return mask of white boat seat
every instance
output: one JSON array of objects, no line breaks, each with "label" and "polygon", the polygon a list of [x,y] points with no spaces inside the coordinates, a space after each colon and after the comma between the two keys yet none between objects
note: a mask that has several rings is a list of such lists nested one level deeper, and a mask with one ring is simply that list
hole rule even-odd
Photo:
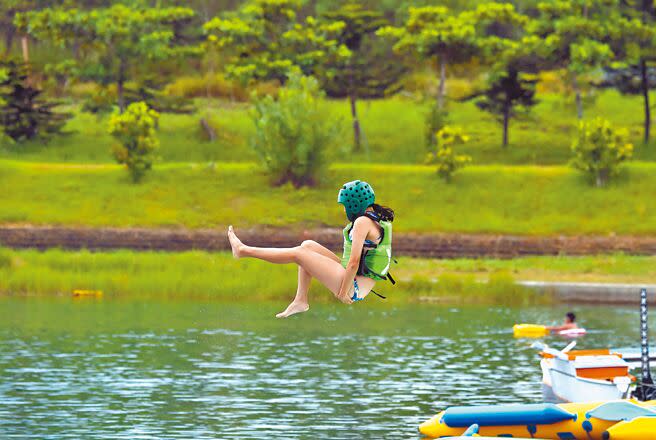
[{"label": "white boat seat", "polygon": [[628,368],[630,366],[626,361],[619,357],[614,355],[594,355],[592,356],[579,356],[573,361],[575,369],[600,368],[624,367]]}]

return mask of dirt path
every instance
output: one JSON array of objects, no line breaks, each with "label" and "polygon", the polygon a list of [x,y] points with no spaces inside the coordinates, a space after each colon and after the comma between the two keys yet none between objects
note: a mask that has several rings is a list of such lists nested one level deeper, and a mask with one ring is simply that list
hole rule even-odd
[{"label": "dirt path", "polygon": [[[656,255],[656,237],[622,236],[563,236],[541,237],[480,234],[425,234],[397,233],[394,237],[394,250],[399,255],[445,258],[468,257],[492,257],[507,258],[526,255],[581,255],[620,252],[631,254]],[[225,228],[192,230],[185,229],[111,228],[100,228],[25,226],[0,226],[0,246],[19,248],[36,248],[43,249],[54,247],[73,249],[86,248],[96,250],[124,248],[139,250],[155,250],[178,251],[194,249],[215,251],[228,249],[228,242],[225,233]],[[237,229],[241,238],[248,244],[260,246],[293,246],[307,239],[313,239],[335,250],[342,247],[340,230],[331,228],[300,230],[269,228]]]}]

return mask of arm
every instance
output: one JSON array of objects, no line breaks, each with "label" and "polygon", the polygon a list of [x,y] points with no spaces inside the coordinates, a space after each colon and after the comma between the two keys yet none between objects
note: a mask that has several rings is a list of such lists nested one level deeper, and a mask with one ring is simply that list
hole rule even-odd
[{"label": "arm", "polygon": [[574,322],[569,324],[565,324],[558,326],[547,326],[547,329],[551,332],[557,332],[577,328],[577,326]]},{"label": "arm", "polygon": [[348,295],[356,276],[360,261],[365,239],[368,232],[368,226],[366,222],[371,220],[364,217],[359,217],[354,223],[352,234],[352,245],[350,258],[346,266],[346,269],[337,298],[344,303],[350,304],[353,302]]}]

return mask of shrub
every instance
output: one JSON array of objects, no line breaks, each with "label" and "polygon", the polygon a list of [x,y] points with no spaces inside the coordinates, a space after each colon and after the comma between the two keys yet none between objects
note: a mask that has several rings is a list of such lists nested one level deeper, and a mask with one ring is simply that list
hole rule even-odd
[{"label": "shrub", "polygon": [[[182,76],[166,86],[163,91],[166,95],[184,98],[217,98],[241,102],[245,102],[249,100],[249,95],[245,88],[240,86],[237,82],[231,81],[227,79],[221,74],[208,74],[204,76]],[[249,88],[255,91],[257,96],[276,95],[280,85],[277,81],[269,81],[254,84]]]},{"label": "shrub", "polygon": [[117,111],[111,117],[109,123],[109,133],[118,140],[119,144],[114,146],[113,151],[114,156],[118,163],[125,164],[131,175],[133,181],[137,182],[145,175],[146,171],[151,169],[155,158],[154,152],[160,146],[155,132],[159,116],[157,112],[151,109],[143,102],[137,102],[129,105],[125,112],[121,114]]},{"label": "shrub", "polygon": [[318,177],[327,165],[326,152],[334,146],[339,134],[338,124],[332,116],[327,113],[321,105],[323,94],[316,79],[292,72],[286,87],[280,90],[278,100],[271,96],[254,99],[254,107],[252,114],[255,130],[252,146],[275,184],[279,185],[290,182],[296,187],[315,184]]},{"label": "shrub", "polygon": [[112,86],[100,86],[93,92],[88,94],[84,100],[82,106],[82,111],[99,115],[108,113],[112,111],[116,105],[117,99],[116,87]]},{"label": "shrub", "polygon": [[4,248],[0,247],[0,269],[12,268],[13,262],[11,254],[9,250]]},{"label": "shrub", "polygon": [[436,149],[428,155],[427,162],[433,164],[437,164],[437,172],[439,176],[447,182],[450,182],[453,174],[459,169],[471,162],[471,157],[467,155],[457,155],[453,147],[464,144],[470,139],[464,134],[460,128],[446,126],[435,134],[436,140]]},{"label": "shrub", "polygon": [[571,148],[574,155],[570,163],[573,167],[582,171],[593,179],[597,188],[606,185],[610,178],[617,174],[621,163],[631,158],[633,153],[633,145],[627,142],[627,130],[615,130],[608,121],[601,118],[597,118],[588,122],[582,120],[579,124],[578,136],[574,139]]},{"label": "shrub", "polygon": [[206,98],[211,97],[216,98],[233,99],[239,101],[248,101],[248,95],[243,88],[239,87],[233,82],[226,79],[222,74],[208,75],[203,76],[182,76],[177,78],[165,87],[164,92],[166,95],[188,98]]}]

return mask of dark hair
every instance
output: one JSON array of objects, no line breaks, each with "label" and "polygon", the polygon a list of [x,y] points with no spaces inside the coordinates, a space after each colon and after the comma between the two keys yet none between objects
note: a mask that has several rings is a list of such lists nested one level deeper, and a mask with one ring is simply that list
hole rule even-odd
[{"label": "dark hair", "polygon": [[568,319],[572,322],[575,322],[576,318],[576,315],[572,312],[568,312],[566,315]]},{"label": "dark hair", "polygon": [[394,219],[394,212],[391,208],[380,205],[373,203],[371,207],[375,213],[379,216],[382,221],[387,221],[392,222]]}]

